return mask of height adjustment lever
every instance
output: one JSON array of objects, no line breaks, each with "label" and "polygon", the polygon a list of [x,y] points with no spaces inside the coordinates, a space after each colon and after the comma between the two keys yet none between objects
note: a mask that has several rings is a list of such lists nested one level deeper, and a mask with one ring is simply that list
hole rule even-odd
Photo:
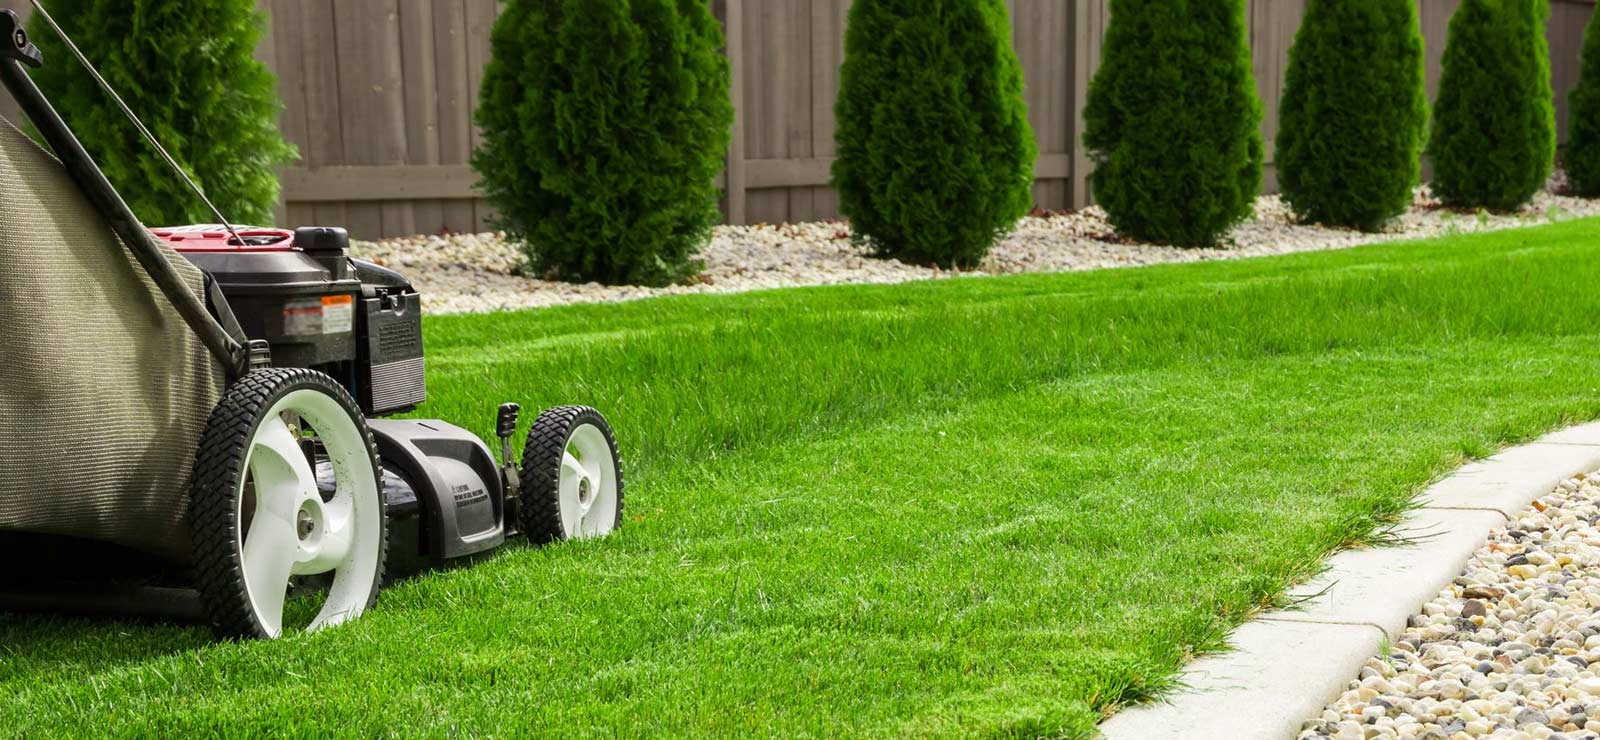
[{"label": "height adjustment lever", "polygon": [[499,407],[497,417],[497,436],[501,441],[505,456],[509,461],[511,437],[515,434],[520,414],[520,406],[515,403],[506,403]]},{"label": "height adjustment lever", "polygon": [[501,476],[505,499],[504,511],[508,537],[512,528],[520,522],[520,473],[517,462],[513,455],[512,439],[517,429],[521,406],[515,403],[505,403],[498,408],[496,433],[501,445]]}]

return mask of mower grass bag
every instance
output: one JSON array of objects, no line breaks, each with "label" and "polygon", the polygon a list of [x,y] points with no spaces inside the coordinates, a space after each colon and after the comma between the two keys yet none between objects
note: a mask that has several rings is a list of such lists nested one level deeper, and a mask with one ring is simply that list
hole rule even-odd
[{"label": "mower grass bag", "polygon": [[[188,560],[190,545],[185,519],[189,481],[200,436],[224,389],[225,373],[58,162],[9,123],[0,118],[0,539],[20,534],[57,535],[116,544],[178,562]],[[202,295],[205,281],[200,270],[165,246],[162,253],[197,295]]]}]

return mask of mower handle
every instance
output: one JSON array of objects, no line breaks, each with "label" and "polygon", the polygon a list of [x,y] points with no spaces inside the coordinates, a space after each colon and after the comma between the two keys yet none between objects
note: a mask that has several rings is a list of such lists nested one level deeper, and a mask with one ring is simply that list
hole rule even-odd
[{"label": "mower handle", "polygon": [[251,352],[229,333],[190,289],[176,269],[167,261],[154,236],[138,219],[51,104],[27,74],[24,65],[38,68],[43,63],[42,54],[31,43],[17,15],[12,10],[0,10],[0,80],[55,153],[79,189],[127,246],[157,286],[214,357],[226,368],[230,380],[238,379],[251,370]]}]

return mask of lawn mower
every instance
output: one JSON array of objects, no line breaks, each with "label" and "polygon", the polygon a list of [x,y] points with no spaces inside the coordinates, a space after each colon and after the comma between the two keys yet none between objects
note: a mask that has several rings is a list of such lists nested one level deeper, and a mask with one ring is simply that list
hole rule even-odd
[{"label": "lawn mower", "polygon": [[25,70],[45,63],[15,13],[0,9],[0,79],[55,157],[0,118],[0,555],[13,564],[0,579],[0,609],[205,619],[221,638],[271,638],[338,625],[362,615],[387,581],[453,562],[465,562],[521,537],[539,543],[606,535],[621,523],[624,485],[615,438],[605,418],[591,407],[565,406],[543,411],[530,427],[520,462],[512,456],[520,409],[514,403],[498,406],[496,451],[469,431],[442,421],[395,417],[414,411],[427,397],[421,296],[402,274],[350,257],[347,232],[326,226],[287,230],[235,227],[219,212],[36,1],[41,18],[217,218],[218,225],[151,229],[141,223]]}]

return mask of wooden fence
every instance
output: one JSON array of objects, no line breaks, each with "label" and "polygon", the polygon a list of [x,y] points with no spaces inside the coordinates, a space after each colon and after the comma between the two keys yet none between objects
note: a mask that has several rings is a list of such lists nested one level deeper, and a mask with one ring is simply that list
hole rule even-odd
[{"label": "wooden fence", "polygon": [[[498,0],[257,0],[270,17],[270,32],[258,55],[278,73],[285,107],[280,124],[287,138],[300,148],[301,162],[283,172],[285,203],[279,218],[286,223],[344,224],[361,237],[482,229],[492,213],[476,196],[469,158],[478,138],[471,121]],[[844,27],[850,0],[710,0],[726,27],[738,121],[724,177],[726,212],[733,223],[797,221],[837,216],[837,199],[826,183],[834,151],[833,105],[838,86]],[[1088,203],[1088,157],[1080,143],[1080,119],[1088,84],[1098,66],[1108,0],[1010,0],[1015,43],[1027,77],[1027,98],[1040,152],[1034,197],[1045,208],[1079,207]],[[1273,137],[1287,53],[1301,21],[1305,0],[1252,0],[1249,29],[1259,90],[1267,112],[1263,133]],[[1567,93],[1576,82],[1581,37],[1596,0],[1553,0],[1550,34],[1553,73],[1564,136]],[[1435,89],[1448,20],[1460,0],[1419,0],[1428,47],[1429,94]],[[0,7],[21,7],[26,0],[0,0]],[[1269,162],[1268,188],[1276,182]]]}]

